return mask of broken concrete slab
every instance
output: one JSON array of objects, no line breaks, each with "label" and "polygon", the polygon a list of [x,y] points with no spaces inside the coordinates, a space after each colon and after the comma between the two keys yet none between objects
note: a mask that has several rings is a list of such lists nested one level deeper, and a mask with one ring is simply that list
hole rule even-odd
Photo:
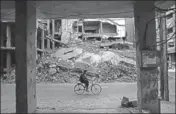
[{"label": "broken concrete slab", "polygon": [[123,96],[121,103],[122,108],[123,107],[127,107],[127,105],[129,102],[129,98]]},{"label": "broken concrete slab", "polygon": [[83,50],[79,48],[75,48],[72,47],[68,48],[63,48],[58,50],[54,55],[56,57],[58,57],[64,60],[66,60],[76,57],[81,54],[82,54]]},{"label": "broken concrete slab", "polygon": [[124,96],[121,102],[121,106],[124,107],[128,108],[131,107],[137,107],[137,100],[131,101],[129,101],[129,98],[125,97]]},{"label": "broken concrete slab", "polygon": [[[87,73],[91,76],[95,75],[99,75],[100,77],[100,82],[112,82],[119,81],[132,82],[137,80],[136,75],[135,64],[135,59],[130,58],[135,56],[134,50],[114,50],[112,49],[108,51],[103,50],[99,48],[98,47],[99,44],[95,43],[83,42],[74,42],[73,44],[69,44],[69,48],[60,48],[53,50],[46,50],[46,51],[43,57],[42,57],[37,65],[37,80],[42,82],[43,80],[46,81],[50,81],[55,80],[57,83],[57,81],[66,80],[69,82],[70,78],[74,78],[74,76],[79,76],[83,69],[87,69],[89,73]],[[12,72],[12,77],[10,76],[12,79],[16,76]],[[59,77],[61,75],[62,79]],[[79,43],[79,45],[76,44]],[[55,78],[54,77],[56,77],[56,81]],[[100,73],[99,71],[100,68]]]}]

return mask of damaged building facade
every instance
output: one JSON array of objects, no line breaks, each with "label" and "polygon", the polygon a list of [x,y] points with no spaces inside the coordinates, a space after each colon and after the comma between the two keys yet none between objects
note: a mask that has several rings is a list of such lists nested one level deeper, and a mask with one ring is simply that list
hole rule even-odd
[{"label": "damaged building facade", "polygon": [[[99,37],[103,38],[103,36],[106,36],[106,38],[111,37],[117,38],[120,39],[124,37],[126,37],[125,28],[125,24],[119,24],[113,20],[108,18],[97,18],[95,19],[61,19],[61,26],[57,26],[55,22],[55,25],[54,36],[56,39],[56,36],[60,36],[60,41],[63,43],[67,43],[72,39],[77,39],[79,36],[84,35],[84,36],[88,35],[88,37]],[[55,19],[54,21],[56,21]],[[59,27],[61,28],[58,28]]]},{"label": "damaged building facade", "polygon": [[[44,53],[45,55],[46,50],[54,49],[58,44],[61,38],[56,36],[61,35],[60,30],[57,29],[59,25],[59,22],[56,20],[57,21],[51,20],[43,20],[39,19],[37,20],[36,29],[37,32],[36,37],[36,48],[36,58],[37,60],[39,56],[40,58]],[[4,21],[2,22],[1,23],[1,41],[0,49],[2,53],[1,63],[1,71],[5,72],[9,70],[10,70],[11,67],[15,65],[15,49],[16,45],[15,40],[15,22],[8,22]],[[53,23],[55,22],[58,22],[57,24]],[[55,25],[57,26],[54,26]]]},{"label": "damaged building facade", "polygon": [[91,34],[93,38],[94,34],[96,36],[98,36],[102,38],[107,38],[122,39],[124,36],[125,38],[125,25],[121,25],[114,21],[114,20],[107,18],[99,18],[95,19],[84,19],[84,21],[82,21],[82,24],[79,24],[83,26],[78,26],[78,30],[84,34],[89,36],[90,38],[91,36]]},{"label": "damaged building facade", "polygon": [[[176,53],[175,49],[176,45],[176,40],[175,42],[176,37],[174,33],[175,33],[176,19],[175,21],[176,13],[175,15],[174,11],[169,11],[167,12],[166,13],[166,21],[167,31],[168,47],[168,60],[169,66],[170,68],[175,67],[176,63],[175,65],[176,59]],[[170,8],[175,8],[175,5],[174,5]]]},{"label": "damaged building facade", "polygon": [[[79,36],[83,35],[87,38],[91,38],[91,37],[95,38],[99,37],[101,41],[102,38],[106,39],[110,38],[111,39],[121,39],[125,37],[126,37],[125,26],[125,24],[120,24],[112,19],[108,18],[97,18],[95,19],[46,19],[48,20],[41,19],[37,19],[36,28],[37,33],[36,42],[36,56],[37,54],[36,59],[43,56],[47,50],[49,50],[60,47],[62,43],[66,44],[70,41],[76,39],[78,39]],[[0,48],[3,52],[3,58],[1,64],[2,68],[4,68],[3,71],[8,71],[14,64],[15,66],[15,35],[14,37],[15,29],[15,22],[1,22],[2,27],[1,34],[2,35],[1,42],[1,48]]]},{"label": "damaged building facade", "polygon": [[[7,22],[9,23],[5,22],[3,23],[1,21],[1,46],[0,50],[1,48],[1,54],[2,56],[0,64],[1,63],[0,67],[1,65],[1,71],[4,70],[6,71],[7,70],[14,64],[15,64],[15,41],[14,37],[15,33],[14,34],[15,30],[15,23],[13,22]],[[2,69],[3,68],[5,69]]]},{"label": "damaged building facade", "polygon": [[[146,48],[157,42],[156,41],[156,26],[155,22],[149,24],[146,37],[142,37],[145,35],[144,29],[146,25],[151,19],[155,18],[155,10],[152,9],[157,5],[162,8],[165,9],[176,3],[172,1],[164,1],[164,4],[159,3],[162,1],[134,1],[78,1],[70,2],[64,1],[29,1],[3,1],[1,10],[5,16],[9,12],[8,8],[15,12],[3,19],[10,18],[15,21],[16,29],[15,35],[19,38],[15,38],[16,46],[15,52],[16,54],[16,81],[16,100],[16,113],[35,113],[37,108],[36,87],[36,67],[36,45],[35,41],[36,27],[36,18],[48,19],[60,17],[79,18],[97,18],[97,17],[101,18],[114,17],[118,18],[133,17],[135,18],[136,49],[137,79],[138,80],[137,87],[138,91],[136,92],[137,94],[138,104],[140,112],[142,112],[142,109],[146,109],[153,113],[160,113],[160,102],[158,99],[158,71],[156,60],[156,55],[152,53],[156,51],[156,46],[153,48]],[[143,58],[147,58],[153,61],[144,61],[142,65]],[[155,67],[151,66],[150,64],[154,64]],[[151,54],[155,56],[147,56]],[[146,53],[146,49],[148,49]]]}]

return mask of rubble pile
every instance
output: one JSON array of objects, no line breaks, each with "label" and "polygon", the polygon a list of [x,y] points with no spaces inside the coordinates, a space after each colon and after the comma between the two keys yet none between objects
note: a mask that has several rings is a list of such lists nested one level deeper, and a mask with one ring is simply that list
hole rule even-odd
[{"label": "rubble pile", "polygon": [[[137,75],[135,63],[135,51],[133,50],[126,50],[128,51],[120,50],[114,50],[112,49],[108,51],[99,48],[99,44],[90,42],[81,42],[78,40],[73,43],[66,46],[66,48],[62,47],[59,48],[55,50],[47,50],[43,57],[37,60],[36,71],[36,82],[38,83],[42,82],[63,83],[74,83],[78,82],[80,74],[81,74],[84,69],[89,69],[87,74],[91,77],[99,76],[99,82],[101,82],[108,83],[117,81],[124,82],[131,82],[136,81],[137,77]],[[15,67],[7,73],[2,76],[1,78],[1,82],[8,83],[14,83],[15,81]],[[89,68],[86,66],[86,62],[89,63]],[[99,70],[94,70],[97,69]]]},{"label": "rubble pile", "polygon": [[[71,67],[71,62],[67,62],[62,60],[52,59],[46,59],[45,57],[45,60],[40,61],[36,68],[36,82],[38,83],[43,82],[62,83],[77,83],[80,75],[84,69]],[[95,74],[90,72],[88,72],[88,76],[95,77],[95,75],[98,75],[99,77],[100,82],[107,83],[118,81],[123,82],[131,82],[136,81],[137,78],[136,77],[137,75],[135,67],[132,65],[121,61],[119,65],[114,65],[109,61],[104,61],[106,62],[102,62],[97,66],[100,70],[101,71]],[[3,77],[1,80],[2,82],[9,83],[14,83],[15,81],[15,68],[12,69],[14,70],[12,70],[6,74],[5,73]]]},{"label": "rubble pile", "polygon": [[115,65],[111,63],[113,62],[109,61],[104,61],[106,62],[100,63],[98,67],[101,68],[100,77],[101,75],[101,82],[113,82],[117,81],[126,82],[133,82],[137,80],[137,73],[134,65],[127,63],[123,61],[120,61],[119,65]]}]

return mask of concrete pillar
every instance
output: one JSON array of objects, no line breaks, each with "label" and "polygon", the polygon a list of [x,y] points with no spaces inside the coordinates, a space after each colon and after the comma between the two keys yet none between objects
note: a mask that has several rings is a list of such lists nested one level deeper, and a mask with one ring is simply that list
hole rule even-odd
[{"label": "concrete pillar", "polygon": [[102,22],[100,20],[100,34],[102,34],[103,33]]},{"label": "concrete pillar", "polygon": [[55,47],[55,43],[56,42],[52,41],[52,49],[56,48]]},{"label": "concrete pillar", "polygon": [[172,54],[168,55],[169,59],[169,68],[171,68],[172,64],[172,60],[171,55]]},{"label": "concrete pillar", "polygon": [[8,71],[11,67],[11,54],[9,50],[6,54],[7,54],[6,59],[6,67]]},{"label": "concrete pillar", "polygon": [[[49,36],[51,35],[52,36],[50,29],[50,21],[52,20],[48,20],[47,22],[48,26],[47,25]],[[50,41],[51,40],[47,39],[47,49],[50,49]]]},{"label": "concrete pillar", "polygon": [[35,1],[15,1],[15,8],[16,8],[15,12],[16,33],[16,40],[15,38],[16,44],[16,113],[34,113],[36,109],[36,80],[35,82],[36,76],[36,49],[35,41],[36,29],[36,14]]},{"label": "concrete pillar", "polygon": [[84,28],[84,21],[82,24],[82,33],[84,34],[85,33]]},{"label": "concrete pillar", "polygon": [[51,20],[52,22],[52,32],[53,30],[52,35],[53,36],[54,36],[55,30],[55,20]]},{"label": "concrete pillar", "polygon": [[79,33],[79,25],[78,27],[79,20],[77,20],[77,33]]},{"label": "concrete pillar", "polygon": [[50,20],[47,20],[47,24],[48,36],[50,33]]},{"label": "concrete pillar", "polygon": [[10,24],[7,24],[6,31],[7,38],[6,43],[6,47],[11,47],[11,31]]},{"label": "concrete pillar", "polygon": [[[144,68],[144,67],[141,66],[145,63],[142,60],[146,60],[144,58],[142,59],[142,55],[141,52],[145,50],[146,51],[156,51],[156,46],[153,46],[156,42],[155,14],[154,1],[137,1],[134,3],[134,7],[135,27],[136,47],[137,67],[137,71],[138,75],[137,80],[138,80],[137,85],[138,90],[137,93],[138,101],[138,105],[140,109],[147,109],[151,111],[153,113],[159,113],[160,111],[160,104],[158,98],[158,71],[156,66],[149,66]],[[151,62],[150,57],[148,61],[144,61],[147,63],[147,62],[150,63]],[[146,28],[147,24],[149,26]]]},{"label": "concrete pillar", "polygon": [[[169,101],[169,97],[168,84],[168,71],[167,56],[168,58],[167,51],[167,43],[163,43],[165,44],[161,44],[160,49],[161,54],[160,58],[161,56],[160,71],[160,83],[161,87],[160,85],[161,89],[160,89],[161,91],[161,98],[164,100]],[[165,13],[161,13],[160,23],[160,27],[159,31],[160,35],[160,41],[163,42],[167,40],[166,24],[166,16],[165,18],[166,14]],[[162,17],[163,16],[165,17]]]},{"label": "concrete pillar", "polygon": [[47,39],[47,49],[50,49],[50,39]]},{"label": "concrete pillar", "polygon": [[[53,30],[52,38],[54,39],[55,30],[56,26],[55,24],[55,20],[53,18],[52,23],[52,32]],[[52,49],[54,49],[55,45],[54,41],[52,41]]]},{"label": "concrete pillar", "polygon": [[[37,35],[38,23],[38,19],[36,19],[36,27],[35,40],[35,45],[37,49]],[[38,58],[37,54],[38,52],[36,48],[36,50],[36,61]]]}]

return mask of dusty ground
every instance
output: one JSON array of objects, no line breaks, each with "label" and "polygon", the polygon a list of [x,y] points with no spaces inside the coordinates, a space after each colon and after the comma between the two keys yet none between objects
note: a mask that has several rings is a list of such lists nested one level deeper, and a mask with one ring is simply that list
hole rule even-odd
[{"label": "dusty ground", "polygon": [[[109,83],[103,84],[103,83],[99,85],[101,85],[103,89],[100,95],[94,95],[90,92],[83,95],[76,95],[73,91],[74,84],[37,84],[37,113],[56,112],[76,112],[80,113],[87,112],[92,113],[101,112],[106,113],[104,112],[113,113],[129,113],[130,111],[135,112],[137,112],[137,110],[133,108],[125,109],[120,107],[121,98],[124,96],[128,97],[132,100],[136,99],[137,86],[136,83],[115,83],[107,84]],[[1,109],[2,113],[13,112],[15,112],[15,85],[13,84],[2,84],[1,87]],[[169,89],[170,87],[170,102],[161,102],[161,112],[169,113],[174,113],[175,111],[175,82],[174,80],[170,80]]]}]

